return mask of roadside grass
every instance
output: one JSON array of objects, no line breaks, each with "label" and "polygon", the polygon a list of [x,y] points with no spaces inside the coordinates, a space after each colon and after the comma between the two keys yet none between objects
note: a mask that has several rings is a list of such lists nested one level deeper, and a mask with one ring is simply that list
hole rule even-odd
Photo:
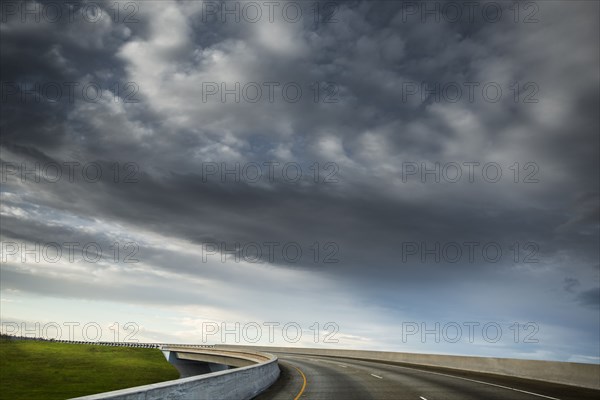
[{"label": "roadside grass", "polygon": [[175,379],[179,377],[177,370],[167,362],[159,349],[117,347],[24,340],[13,340],[2,338],[0,342],[0,399],[52,400],[69,398],[153,383]]}]

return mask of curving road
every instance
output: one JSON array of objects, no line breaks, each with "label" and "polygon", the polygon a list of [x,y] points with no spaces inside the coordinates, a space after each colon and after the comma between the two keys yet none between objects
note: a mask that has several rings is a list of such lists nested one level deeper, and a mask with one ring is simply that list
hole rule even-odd
[{"label": "curving road", "polygon": [[501,376],[444,370],[439,368],[417,367],[410,367],[397,363],[388,363],[344,358],[278,353],[281,376],[275,384],[254,400],[341,400],[388,400],[518,400],[552,399],[567,400],[600,399],[600,391]]}]

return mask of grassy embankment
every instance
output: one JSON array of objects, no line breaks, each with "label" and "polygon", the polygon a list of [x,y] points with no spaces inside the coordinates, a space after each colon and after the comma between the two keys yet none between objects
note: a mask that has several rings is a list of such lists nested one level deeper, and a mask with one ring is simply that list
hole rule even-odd
[{"label": "grassy embankment", "polygon": [[0,399],[25,399],[30,400],[37,399],[44,400],[63,399],[175,379],[179,377],[177,370],[167,361],[158,349],[132,348],[60,343],[26,340],[10,340],[4,338],[0,340]]}]

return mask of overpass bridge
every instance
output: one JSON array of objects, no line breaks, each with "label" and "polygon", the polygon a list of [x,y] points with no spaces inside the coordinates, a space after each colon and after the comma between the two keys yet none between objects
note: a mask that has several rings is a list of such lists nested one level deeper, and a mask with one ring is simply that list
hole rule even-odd
[{"label": "overpass bridge", "polygon": [[371,351],[245,346],[216,346],[161,344],[160,348],[165,356],[180,372],[181,379],[77,398],[79,400],[133,400],[174,399],[197,400],[298,400],[302,399],[367,400],[385,399],[440,400],[532,400],[536,399],[583,400],[600,398],[600,365],[544,361]]}]

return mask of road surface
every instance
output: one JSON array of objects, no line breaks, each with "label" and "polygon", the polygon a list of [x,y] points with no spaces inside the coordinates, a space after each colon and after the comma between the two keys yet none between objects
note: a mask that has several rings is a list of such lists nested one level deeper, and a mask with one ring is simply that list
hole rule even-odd
[{"label": "road surface", "polygon": [[600,391],[494,375],[450,371],[438,368],[416,368],[396,363],[377,362],[345,358],[290,354],[277,354],[282,375],[275,384],[254,400],[388,400],[527,400],[544,399],[575,400],[600,399]]}]

